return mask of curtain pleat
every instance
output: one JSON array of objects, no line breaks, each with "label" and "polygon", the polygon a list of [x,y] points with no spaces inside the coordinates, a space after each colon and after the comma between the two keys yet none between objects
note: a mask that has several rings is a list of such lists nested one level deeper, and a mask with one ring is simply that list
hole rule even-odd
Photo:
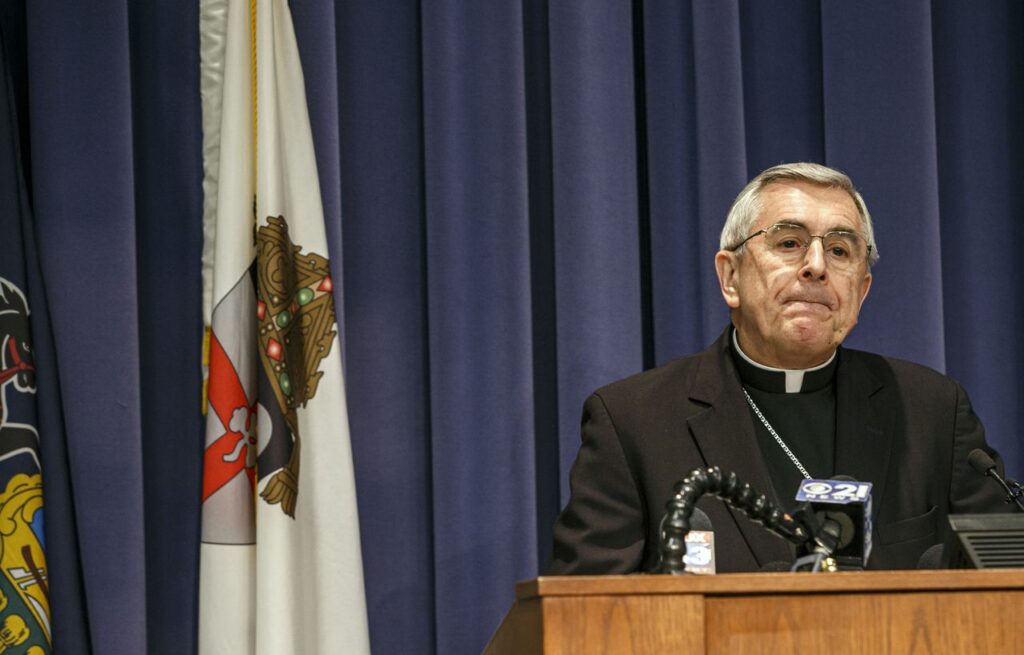
[{"label": "curtain pleat", "polygon": [[138,308],[139,387],[144,499],[147,653],[170,652],[179,647],[194,648],[197,605],[199,524],[194,500],[201,483],[202,436],[200,351],[202,347],[201,284],[202,223],[193,219],[202,215],[201,115],[198,99],[198,6],[167,1],[130,9],[132,144],[134,210],[123,217],[125,226],[134,222]]},{"label": "curtain pleat", "polygon": [[[715,295],[709,297],[702,276],[692,274],[707,258],[706,240],[699,237],[699,199],[698,150],[692,11],[686,3],[666,1],[645,3],[642,22],[644,55],[644,106],[637,110],[645,112],[646,134],[647,201],[649,210],[652,324],[656,364],[661,364],[681,355],[702,349],[709,338],[704,332],[705,322],[716,322],[724,326],[727,319]],[[705,318],[707,311],[717,318]]]},{"label": "curtain pleat", "polygon": [[61,384],[80,551],[93,650],[104,653],[138,653],[146,651],[145,550],[138,321],[138,288],[134,204],[133,145],[128,12],[124,3],[106,2],[70,6],[41,2],[27,4],[27,21],[33,193],[42,270],[52,297],[51,314]]},{"label": "curtain pleat", "polygon": [[740,22],[742,36],[741,49],[743,72],[743,109],[745,124],[748,179],[770,166],[785,162],[804,161],[824,162],[825,158],[822,67],[809,64],[822,61],[821,12],[817,3],[803,2],[770,3],[746,2],[741,5]]},{"label": "curtain pleat", "polygon": [[537,569],[534,516],[531,327],[525,104],[523,100],[522,8],[510,3],[431,2],[422,8],[422,43],[425,205],[426,213],[427,330],[429,363],[435,592],[437,652],[470,652],[482,646],[480,628],[509,606],[514,596],[510,581],[527,577]]},{"label": "curtain pleat", "polygon": [[[934,79],[930,3],[922,1],[899,3],[871,2],[855,7],[832,2],[822,4],[822,41],[824,78],[825,150],[827,163],[847,172],[858,186],[874,218],[881,260],[874,270],[875,281],[861,315],[860,328],[852,335],[848,345],[902,356],[942,370],[945,364],[941,251],[939,221]],[[889,328],[895,315],[899,315],[903,331]]]},{"label": "curtain pleat", "polygon": [[689,274],[699,278],[701,299],[705,299],[701,334],[706,345],[728,325],[716,274],[711,258],[718,249],[722,221],[738,191],[748,178],[744,114],[740,24],[738,3],[734,0],[712,3],[694,2],[692,12],[692,32],[695,101],[697,223],[696,228],[692,233],[700,249]]},{"label": "curtain pleat", "polygon": [[1017,373],[1024,358],[1017,328],[1024,316],[1024,305],[1021,301],[1022,277],[1018,269],[1017,245],[1024,240],[1024,222],[1020,221],[1024,198],[1024,167],[1020,166],[1024,143],[1024,86],[1021,82],[1024,71],[1024,6],[1016,2],[992,3],[974,9],[952,0],[932,4],[932,24],[935,80],[943,308],[942,324],[946,341],[946,371],[968,388],[974,407],[985,423],[990,440],[1007,458],[1007,467],[1020,475],[1024,451],[1019,438],[1024,425],[1024,384]]},{"label": "curtain pleat", "polygon": [[[344,90],[338,99],[338,127],[342,212],[338,220],[344,245],[343,288],[346,379],[365,571],[379,571],[365,579],[372,643],[375,653],[432,652],[435,641],[434,540],[427,332],[420,31],[418,9],[412,5],[349,3],[336,7],[338,88]],[[306,56],[308,44],[299,39],[307,80],[328,77],[317,59]],[[320,168],[321,188],[339,186]],[[315,139],[319,162],[328,144]],[[327,61],[323,67],[329,71],[335,62]],[[300,33],[309,27],[296,24]]]},{"label": "curtain pleat", "polygon": [[[595,4],[583,1],[549,3],[551,92],[552,170],[558,370],[558,397],[567,401],[560,408],[561,477],[565,480],[579,443],[578,429],[580,400],[601,384],[642,370],[641,272],[638,222],[632,19],[628,4]],[[568,485],[562,487],[562,503],[568,499]]]}]

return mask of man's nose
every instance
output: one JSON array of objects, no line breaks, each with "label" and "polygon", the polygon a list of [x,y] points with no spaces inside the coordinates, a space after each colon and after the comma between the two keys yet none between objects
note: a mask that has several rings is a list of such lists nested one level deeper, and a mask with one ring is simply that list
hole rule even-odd
[{"label": "man's nose", "polygon": [[812,238],[805,253],[803,266],[800,273],[804,277],[824,280],[827,275],[827,264],[825,255],[823,242],[821,238]]}]

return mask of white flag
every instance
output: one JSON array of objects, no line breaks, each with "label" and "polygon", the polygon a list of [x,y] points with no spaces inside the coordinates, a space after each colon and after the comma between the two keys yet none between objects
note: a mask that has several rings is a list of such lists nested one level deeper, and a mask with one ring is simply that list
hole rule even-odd
[{"label": "white flag", "polygon": [[[250,15],[248,2],[230,1],[227,13],[216,217],[212,237],[212,331],[209,354],[209,406],[205,457],[200,610],[200,653],[369,653],[369,648],[355,492],[340,351],[319,185],[300,62],[289,10],[284,0],[257,0],[255,17]],[[254,18],[256,42],[253,58],[250,34]],[[252,103],[253,64],[256,72],[255,108]],[[244,52],[247,67],[232,65]],[[249,95],[244,107],[235,100]],[[255,164],[255,206],[252,184]]]},{"label": "white flag", "polygon": [[249,272],[256,253],[252,242],[254,183],[253,113],[249,9],[246,2],[237,0],[201,0],[202,89],[204,140],[204,318],[208,327],[208,394],[200,556],[199,652],[203,654],[248,655],[255,652],[256,556],[254,506],[255,468],[256,333],[254,317],[255,293]]}]

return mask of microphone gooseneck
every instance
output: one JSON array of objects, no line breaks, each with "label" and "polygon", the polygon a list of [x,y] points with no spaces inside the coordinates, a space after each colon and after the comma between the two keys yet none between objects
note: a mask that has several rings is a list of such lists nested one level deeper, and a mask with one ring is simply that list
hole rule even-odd
[{"label": "microphone gooseneck", "polygon": [[805,543],[812,538],[805,528],[772,503],[766,496],[755,491],[746,483],[741,482],[733,472],[724,473],[717,467],[702,469],[694,469],[685,478],[675,485],[673,495],[666,505],[666,512],[662,519],[659,532],[659,562],[655,572],[677,575],[685,573],[684,558],[686,554],[685,534],[690,530],[696,502],[705,494],[712,494],[790,542],[797,544]]}]

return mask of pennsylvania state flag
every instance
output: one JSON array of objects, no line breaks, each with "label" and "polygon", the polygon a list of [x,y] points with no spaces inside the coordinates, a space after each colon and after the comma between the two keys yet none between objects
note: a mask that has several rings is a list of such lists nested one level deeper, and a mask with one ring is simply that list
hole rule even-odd
[{"label": "pennsylvania state flag", "polygon": [[35,298],[29,292],[39,290],[32,221],[20,161],[17,127],[6,62],[4,57],[0,62],[0,80],[3,84],[0,96],[0,261],[0,652],[39,655],[51,652],[51,616],[43,524],[43,489],[36,384],[48,382],[37,379],[33,334],[45,332],[32,324]]}]

